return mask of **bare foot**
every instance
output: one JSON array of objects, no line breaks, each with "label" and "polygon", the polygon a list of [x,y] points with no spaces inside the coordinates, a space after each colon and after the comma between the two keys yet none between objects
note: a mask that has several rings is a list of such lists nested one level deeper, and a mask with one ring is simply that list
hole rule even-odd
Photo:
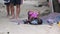
[{"label": "bare foot", "polygon": [[15,18],[15,16],[11,16],[8,18],[13,19]]},{"label": "bare foot", "polygon": [[19,20],[20,19],[17,15],[15,18],[15,19]]}]

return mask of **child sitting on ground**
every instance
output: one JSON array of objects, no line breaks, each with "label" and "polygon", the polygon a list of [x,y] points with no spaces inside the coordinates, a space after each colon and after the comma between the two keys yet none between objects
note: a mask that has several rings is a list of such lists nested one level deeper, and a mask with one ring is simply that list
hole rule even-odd
[{"label": "child sitting on ground", "polygon": [[42,20],[38,17],[41,17],[39,15],[41,14],[37,11],[31,11],[31,9],[28,13],[28,20],[24,23],[26,24],[27,23],[37,25],[38,24],[42,24]]}]

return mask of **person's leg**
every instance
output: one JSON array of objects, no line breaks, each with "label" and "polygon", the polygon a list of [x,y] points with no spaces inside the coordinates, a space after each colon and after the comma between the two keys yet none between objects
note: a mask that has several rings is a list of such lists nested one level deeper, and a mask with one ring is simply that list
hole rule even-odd
[{"label": "person's leg", "polygon": [[7,15],[8,16],[11,14],[9,13],[10,11],[9,7],[11,6],[7,5],[6,4]]},{"label": "person's leg", "polygon": [[19,18],[20,8],[21,0],[16,0],[16,19]]},{"label": "person's leg", "polygon": [[20,5],[18,5],[20,4],[16,5],[16,18],[19,18],[20,9]]},{"label": "person's leg", "polygon": [[10,14],[10,2],[7,2],[10,0],[4,0],[4,4],[6,5],[7,16],[11,15]]},{"label": "person's leg", "polygon": [[10,0],[10,4],[11,12],[11,17],[9,18],[14,18],[15,17],[14,10],[14,0]]},{"label": "person's leg", "polygon": [[10,6],[11,10],[11,18],[14,18],[15,14],[14,16],[14,5],[12,4],[10,4],[11,8]]}]

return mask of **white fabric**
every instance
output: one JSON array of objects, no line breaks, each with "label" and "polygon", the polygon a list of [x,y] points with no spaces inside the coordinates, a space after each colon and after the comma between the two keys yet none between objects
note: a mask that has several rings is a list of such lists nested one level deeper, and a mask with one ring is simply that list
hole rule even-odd
[{"label": "white fabric", "polygon": [[8,1],[4,1],[4,3],[9,3],[11,1],[9,0]]}]

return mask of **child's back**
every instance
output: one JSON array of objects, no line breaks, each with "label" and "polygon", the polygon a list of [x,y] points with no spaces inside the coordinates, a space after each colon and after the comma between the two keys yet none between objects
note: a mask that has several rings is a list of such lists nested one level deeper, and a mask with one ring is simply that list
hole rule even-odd
[{"label": "child's back", "polygon": [[29,13],[30,17],[35,18],[37,18],[39,14],[39,12],[37,11],[29,11]]}]

